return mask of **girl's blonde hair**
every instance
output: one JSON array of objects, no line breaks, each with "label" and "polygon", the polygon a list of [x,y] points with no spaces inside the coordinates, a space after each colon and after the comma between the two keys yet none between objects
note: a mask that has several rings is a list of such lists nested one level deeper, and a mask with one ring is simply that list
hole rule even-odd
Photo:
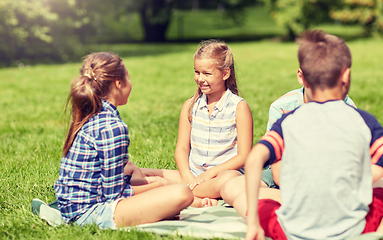
[{"label": "girl's blonde hair", "polygon": [[[216,62],[216,68],[222,71],[228,68],[230,69],[230,76],[225,82],[226,89],[228,89],[235,94],[239,95],[235,73],[234,59],[230,48],[224,42],[215,40],[215,39],[205,41],[201,42],[199,49],[195,52],[194,56],[194,60],[201,59],[214,59]],[[202,93],[199,87],[196,92],[193,96],[190,103],[189,107],[188,116],[189,121],[193,120],[192,119],[192,110],[194,105],[196,101],[202,94]]]},{"label": "girl's blonde hair", "polygon": [[70,113],[72,119],[64,146],[63,151],[63,155],[66,156],[78,132],[89,119],[99,113],[102,107],[102,99],[106,99],[109,95],[111,86],[116,79],[126,82],[126,69],[120,57],[112,53],[106,52],[100,52],[98,53],[93,53],[85,57],[82,67],[80,71],[81,75],[73,80],[71,84],[71,91],[68,97],[66,108],[66,110],[69,104],[71,106]]}]

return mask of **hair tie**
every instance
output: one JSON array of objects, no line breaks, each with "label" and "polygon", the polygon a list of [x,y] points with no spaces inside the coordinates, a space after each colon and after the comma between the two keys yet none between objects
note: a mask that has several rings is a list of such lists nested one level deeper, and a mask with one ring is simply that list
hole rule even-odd
[{"label": "hair tie", "polygon": [[85,73],[82,75],[88,78],[89,80],[90,82],[93,78],[96,82],[97,80],[95,76],[95,74],[92,68],[88,68],[90,69],[87,69]]},{"label": "hair tie", "polygon": [[86,77],[90,80],[91,80],[91,76],[87,73],[82,74]]}]

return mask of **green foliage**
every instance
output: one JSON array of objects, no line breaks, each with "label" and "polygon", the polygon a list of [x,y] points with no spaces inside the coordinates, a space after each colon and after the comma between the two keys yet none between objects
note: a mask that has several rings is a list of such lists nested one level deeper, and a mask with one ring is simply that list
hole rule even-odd
[{"label": "green foliage", "polygon": [[277,26],[263,6],[247,7],[244,14],[247,16],[245,22],[239,27],[232,22],[232,19],[226,17],[225,12],[213,10],[201,10],[197,11],[181,10],[175,11],[172,21],[167,32],[167,39],[172,40],[193,40],[197,43],[203,39],[216,38],[223,39],[227,41],[235,41],[256,40],[268,38],[275,38],[283,35],[285,31],[282,27]]},{"label": "green foliage", "polygon": [[66,61],[74,58],[78,59],[79,55],[84,55],[80,50],[79,40],[75,35],[74,29],[82,24],[77,24],[78,19],[71,17],[65,17],[64,14],[72,13],[72,16],[76,16],[75,10],[71,5],[71,0],[52,0],[48,1],[42,0],[21,0],[17,1],[7,0],[2,0],[0,4],[0,63],[9,65],[14,63],[17,59],[18,62],[43,61],[47,62],[52,60],[57,61]]},{"label": "green foliage", "polygon": [[77,59],[88,52],[85,46],[90,43],[95,43],[106,36],[113,38],[109,29],[112,29],[109,23],[119,23],[119,18],[126,13],[126,4],[121,0],[102,1],[66,0],[36,0],[32,1],[28,0],[2,0],[0,3],[0,64],[12,65],[15,61],[24,63],[33,62],[48,62],[53,61],[57,62],[66,61]]},{"label": "green foliage", "polygon": [[269,10],[279,26],[283,26],[284,28],[288,30],[289,38],[293,39],[302,32],[308,29],[313,25],[331,21],[328,13],[332,7],[340,5],[341,0],[263,0],[266,6]]},{"label": "green foliage", "polygon": [[371,36],[372,34],[383,33],[383,0],[344,0],[342,8],[335,9],[330,12],[331,17],[344,23],[349,24],[357,24],[362,25],[364,29],[367,36]]},{"label": "green foliage", "polygon": [[57,14],[51,13],[49,9],[43,4],[43,1],[33,1],[33,2],[26,0],[15,1],[9,0],[4,0],[0,2],[0,63],[10,59],[15,60],[15,58],[26,55],[26,56],[30,57],[34,56],[36,51],[43,50],[44,46],[53,41],[52,36],[49,35],[50,29],[49,22],[54,21],[58,18]]},{"label": "green foliage", "polygon": [[340,23],[361,25],[364,28],[366,36],[370,36],[373,34],[383,33],[383,0],[263,0],[263,1],[275,19],[278,25],[283,27],[288,30],[290,39],[294,39],[297,35],[313,26],[324,23],[336,20]]}]

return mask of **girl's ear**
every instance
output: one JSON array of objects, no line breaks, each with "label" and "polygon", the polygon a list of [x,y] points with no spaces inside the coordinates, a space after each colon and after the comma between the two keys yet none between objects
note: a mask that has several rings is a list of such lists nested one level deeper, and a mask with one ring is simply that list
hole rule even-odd
[{"label": "girl's ear", "polygon": [[117,89],[122,89],[123,85],[122,87],[122,83],[121,80],[117,79],[114,81],[114,82]]},{"label": "girl's ear", "polygon": [[230,68],[227,68],[223,70],[223,80],[227,80],[230,76],[231,70],[230,72]]}]

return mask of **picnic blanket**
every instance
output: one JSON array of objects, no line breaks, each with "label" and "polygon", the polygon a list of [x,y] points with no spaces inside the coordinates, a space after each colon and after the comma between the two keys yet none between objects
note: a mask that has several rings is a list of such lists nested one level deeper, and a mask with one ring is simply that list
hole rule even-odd
[{"label": "picnic blanket", "polygon": [[[133,228],[142,231],[153,232],[162,235],[177,235],[194,237],[208,239],[214,238],[231,239],[243,239],[246,234],[247,228],[245,220],[237,214],[234,208],[226,206],[214,206],[216,207],[198,208],[190,207],[180,212],[179,220],[173,220],[161,221],[154,223],[138,225]],[[129,227],[124,229],[130,229]]]},{"label": "picnic blanket", "polygon": [[[214,207],[198,208],[189,207],[180,212],[179,220],[166,220],[153,223],[137,225],[139,226],[122,228],[121,231],[127,231],[133,229],[138,231],[142,231],[154,233],[161,235],[172,235],[185,236],[208,239],[216,238],[227,239],[244,239],[247,230],[246,221],[236,213],[235,209],[219,201],[219,205]],[[61,218],[61,214],[57,209],[57,205],[53,203],[49,204],[49,205],[38,199],[34,199],[32,202],[32,211],[53,226],[57,226],[64,223]],[[346,239],[349,240],[374,240],[383,239],[383,233],[370,233],[359,236]]]}]

